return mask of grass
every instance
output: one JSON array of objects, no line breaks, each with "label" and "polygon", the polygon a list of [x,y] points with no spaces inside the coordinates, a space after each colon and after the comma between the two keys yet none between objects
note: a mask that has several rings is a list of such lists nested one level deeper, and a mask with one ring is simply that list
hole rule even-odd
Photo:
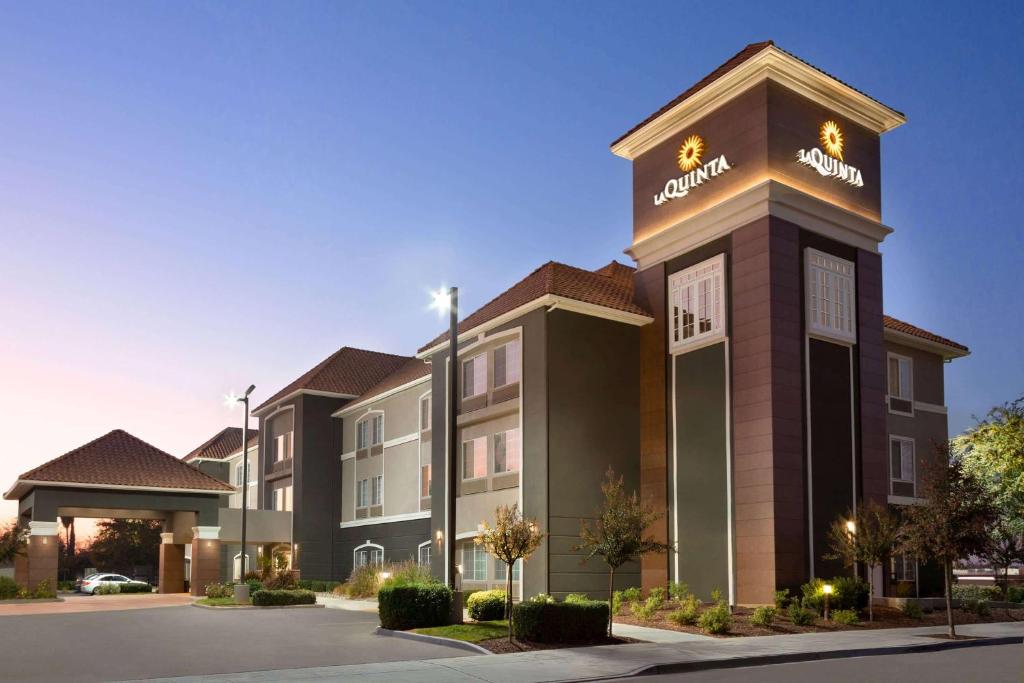
[{"label": "grass", "polygon": [[[204,598],[197,600],[197,604],[215,607],[231,607],[238,606],[233,597],[223,597],[219,598]],[[251,604],[251,599],[246,603],[247,604]]]},{"label": "grass", "polygon": [[415,629],[414,632],[421,634],[448,638],[467,642],[476,643],[481,641],[504,637],[508,636],[508,620],[491,621],[461,624]]}]

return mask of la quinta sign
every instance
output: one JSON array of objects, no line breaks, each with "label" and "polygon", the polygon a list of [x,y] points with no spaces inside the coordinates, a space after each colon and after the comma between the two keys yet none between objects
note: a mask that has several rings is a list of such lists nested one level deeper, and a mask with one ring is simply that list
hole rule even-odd
[{"label": "la quinta sign", "polygon": [[705,143],[699,135],[691,135],[684,140],[676,156],[678,165],[685,175],[669,179],[666,183],[662,191],[654,195],[654,205],[659,206],[671,200],[686,197],[691,190],[732,168],[724,154],[705,163],[701,164],[705,149]]},{"label": "la quinta sign", "polygon": [[864,183],[862,177],[861,170],[843,162],[844,137],[836,122],[830,120],[821,125],[819,137],[824,151],[819,148],[813,148],[809,150],[801,149],[797,154],[797,162],[815,169],[820,175],[833,178],[857,187],[863,187]]}]

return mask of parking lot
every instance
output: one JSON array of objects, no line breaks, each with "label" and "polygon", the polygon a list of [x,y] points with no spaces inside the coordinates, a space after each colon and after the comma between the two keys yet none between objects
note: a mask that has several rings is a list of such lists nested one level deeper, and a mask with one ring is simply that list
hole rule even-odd
[{"label": "parking lot", "polygon": [[[60,613],[11,615],[9,608],[0,619],[0,641],[3,645],[4,681],[107,681],[365,663],[467,655],[465,651],[440,645],[376,636],[377,614],[331,609],[210,610],[185,605],[150,609],[67,611]],[[83,607],[114,596],[75,597],[62,604]],[[120,600],[138,600],[140,596],[125,596]]]}]

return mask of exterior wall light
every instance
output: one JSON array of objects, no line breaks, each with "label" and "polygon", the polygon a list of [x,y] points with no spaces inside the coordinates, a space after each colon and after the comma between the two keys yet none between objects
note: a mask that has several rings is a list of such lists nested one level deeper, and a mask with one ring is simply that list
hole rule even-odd
[{"label": "exterior wall light", "polygon": [[825,583],[822,588],[824,596],[824,617],[827,622],[829,619],[829,598],[833,592],[833,585]]},{"label": "exterior wall light", "polygon": [[439,543],[443,540],[443,534],[442,530],[438,529],[436,533],[436,538]]},{"label": "exterior wall light", "polygon": [[856,523],[852,520],[848,520],[846,523],[846,527],[847,531],[851,534],[856,534]]},{"label": "exterior wall light", "polygon": [[386,580],[390,578],[391,574],[390,572],[386,571],[380,573],[380,576],[382,580]]}]

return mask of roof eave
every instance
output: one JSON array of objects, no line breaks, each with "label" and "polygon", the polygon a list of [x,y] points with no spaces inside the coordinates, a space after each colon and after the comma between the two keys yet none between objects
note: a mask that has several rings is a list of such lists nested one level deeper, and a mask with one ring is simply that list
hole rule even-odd
[{"label": "roof eave", "polygon": [[235,489],[197,489],[170,487],[140,486],[76,482],[63,482],[40,480],[27,480],[19,478],[11,488],[3,495],[6,500],[17,500],[33,488],[41,486],[67,488],[107,489],[146,492],[180,493],[206,495],[225,495],[233,493]]},{"label": "roof eave", "polygon": [[611,151],[618,156],[632,160],[655,146],[674,133],[702,118],[743,92],[764,80],[770,79],[836,112],[846,118],[878,134],[891,130],[906,122],[906,117],[901,113],[875,100],[775,46],[767,46],[762,50],[648,123],[612,143]]},{"label": "roof eave", "polygon": [[432,376],[430,372],[420,377],[354,403],[349,404],[332,413],[331,417],[342,417],[365,406],[384,399],[423,383],[428,382]]},{"label": "roof eave", "polygon": [[356,398],[358,395],[307,389],[298,389],[281,397],[265,403],[250,412],[253,416],[260,417],[277,409],[280,405],[301,395],[306,395],[319,396],[343,399],[349,399]]},{"label": "roof eave", "polygon": [[944,360],[949,360],[966,357],[970,355],[969,349],[959,347],[924,338],[904,332],[886,327],[884,331],[884,339],[927,351],[942,356]]}]

